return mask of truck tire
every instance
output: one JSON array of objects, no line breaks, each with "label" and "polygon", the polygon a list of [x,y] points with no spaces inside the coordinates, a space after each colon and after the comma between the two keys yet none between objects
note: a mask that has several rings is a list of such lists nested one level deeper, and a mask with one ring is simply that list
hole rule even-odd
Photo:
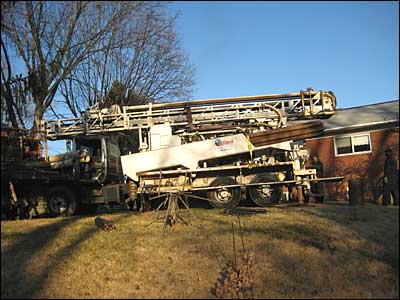
[{"label": "truck tire", "polygon": [[[224,208],[224,209],[236,207],[240,201],[240,187],[235,187],[233,188],[223,188],[216,190],[212,190],[207,193],[207,197],[212,201],[209,201],[212,206],[216,208]],[[227,177],[217,177],[211,182],[210,186],[233,185],[238,183],[234,179]]]},{"label": "truck tire", "polygon": [[75,195],[71,189],[64,186],[56,186],[49,191],[47,199],[47,205],[49,212],[50,216],[59,216],[61,215],[66,216],[70,216],[74,214],[77,210],[77,201]]},{"label": "truck tire", "polygon": [[[272,205],[277,203],[281,200],[283,192],[282,191],[282,187],[275,185],[261,185],[257,186],[248,186],[248,194],[250,198],[256,205],[261,206],[265,206]],[[251,183],[274,182],[279,181],[275,175],[269,173],[257,174],[250,182]]]}]

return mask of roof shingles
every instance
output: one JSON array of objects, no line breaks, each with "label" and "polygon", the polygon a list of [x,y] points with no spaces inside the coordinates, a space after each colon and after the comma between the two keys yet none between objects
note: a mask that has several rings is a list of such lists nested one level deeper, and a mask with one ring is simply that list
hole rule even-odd
[{"label": "roof shingles", "polygon": [[399,121],[399,100],[387,102],[364,106],[350,108],[344,109],[338,109],[335,114],[328,119],[323,120],[325,128],[328,131],[337,129],[354,127],[358,127],[376,124],[380,124]]}]

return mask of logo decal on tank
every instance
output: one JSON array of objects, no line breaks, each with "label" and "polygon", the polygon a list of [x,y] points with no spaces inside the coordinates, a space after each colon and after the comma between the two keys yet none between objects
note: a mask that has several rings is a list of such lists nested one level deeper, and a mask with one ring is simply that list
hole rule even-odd
[{"label": "logo decal on tank", "polygon": [[229,145],[233,144],[233,139],[225,140],[223,140],[219,138],[218,138],[216,139],[215,140],[215,145],[219,147],[220,146]]}]

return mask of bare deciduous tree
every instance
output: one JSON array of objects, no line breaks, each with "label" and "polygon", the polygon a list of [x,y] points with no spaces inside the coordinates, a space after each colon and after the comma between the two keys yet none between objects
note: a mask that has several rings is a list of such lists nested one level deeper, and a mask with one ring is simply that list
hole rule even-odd
[{"label": "bare deciduous tree", "polygon": [[[27,77],[23,77],[22,74],[16,75],[13,76],[13,69],[9,54],[9,49],[6,45],[5,38],[2,33],[1,38],[1,123],[8,125],[10,122],[12,127],[25,127],[26,122],[32,121],[29,111],[32,103],[30,95]],[[12,2],[6,1],[1,2],[2,11],[13,5]],[[2,21],[3,19],[3,13],[2,15]]]},{"label": "bare deciduous tree", "polygon": [[34,128],[38,127],[39,122],[45,112],[51,105],[61,83],[68,78],[75,69],[97,53],[119,47],[123,44],[123,34],[115,35],[116,28],[127,22],[127,18],[131,16],[131,12],[143,5],[148,5],[142,2],[107,2],[85,1],[64,2],[40,1],[23,1],[10,4],[2,5],[1,19],[2,33],[2,42],[4,36],[9,44],[7,46],[22,62],[28,75],[30,92],[35,106],[34,111]]},{"label": "bare deciduous tree", "polygon": [[[181,43],[178,35],[174,28],[177,16],[170,16],[167,12],[164,3],[149,2],[142,6],[130,11],[127,18],[114,28],[104,46],[104,51],[95,53],[82,63],[62,82],[61,91],[69,108],[74,115],[78,116],[80,111],[99,102],[104,106],[108,107],[113,104],[128,105],[142,104],[152,101],[167,101],[190,98],[194,82],[193,75],[193,68],[189,63],[181,48]],[[120,90],[124,95],[118,99],[106,97],[116,81],[120,86]],[[114,40],[121,40],[120,47],[109,47]]]}]

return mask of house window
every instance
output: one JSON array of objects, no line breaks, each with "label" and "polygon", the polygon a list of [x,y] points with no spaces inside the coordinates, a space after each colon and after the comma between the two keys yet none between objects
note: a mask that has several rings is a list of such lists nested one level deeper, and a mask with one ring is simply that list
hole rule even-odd
[{"label": "house window", "polygon": [[358,153],[370,152],[371,150],[371,145],[369,132],[368,134],[364,134],[349,136],[345,136],[335,137],[335,154],[338,155],[342,155]]}]

